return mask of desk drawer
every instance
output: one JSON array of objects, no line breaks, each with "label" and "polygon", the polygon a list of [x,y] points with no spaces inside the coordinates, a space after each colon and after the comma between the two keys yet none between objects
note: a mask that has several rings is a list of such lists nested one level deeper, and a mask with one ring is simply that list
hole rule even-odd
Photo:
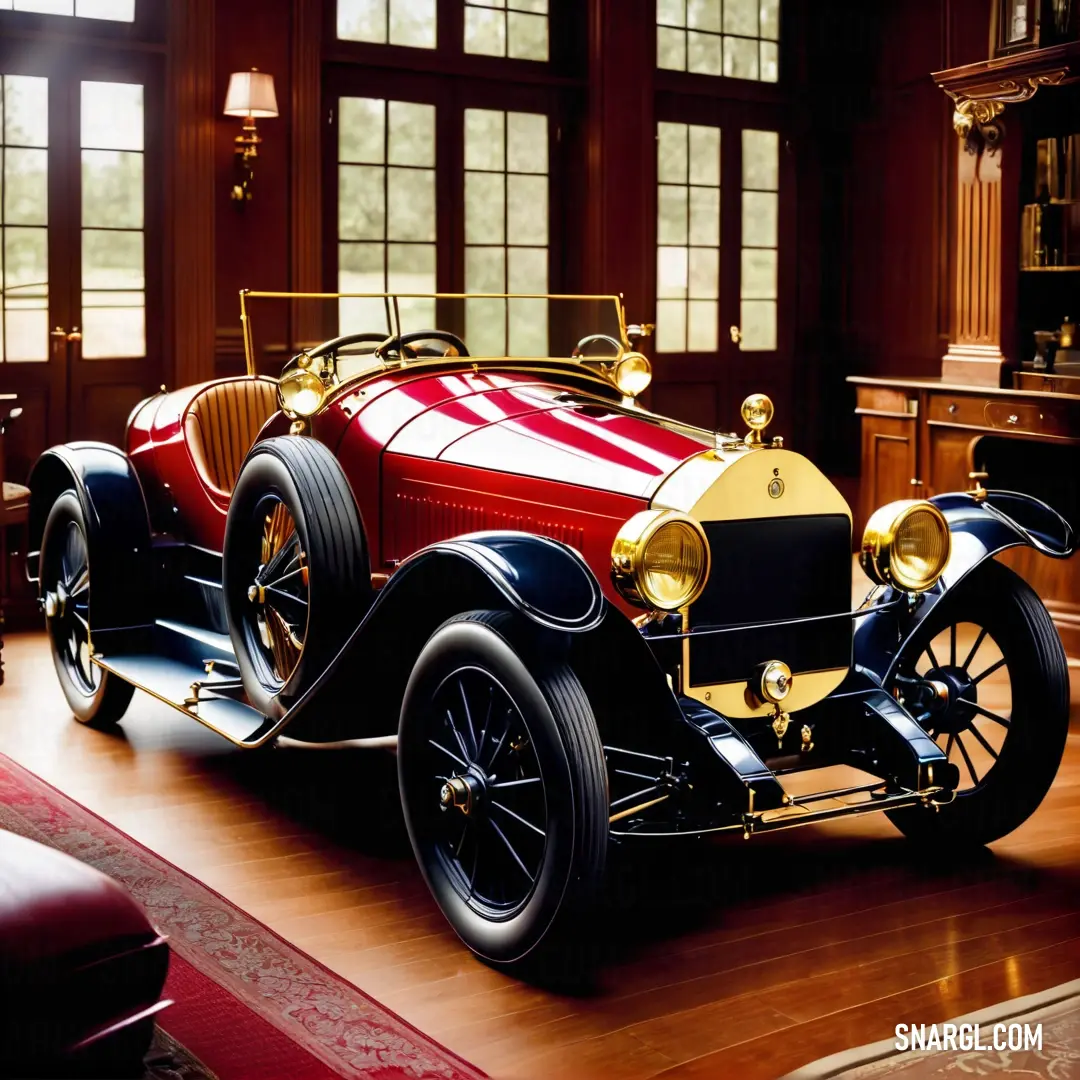
[{"label": "desk drawer", "polygon": [[956,424],[1004,432],[1013,432],[1029,435],[1060,436],[1075,435],[1077,427],[1076,417],[1071,425],[1068,410],[1056,404],[1026,401],[1019,399],[934,395],[929,404],[929,418],[932,422]]}]

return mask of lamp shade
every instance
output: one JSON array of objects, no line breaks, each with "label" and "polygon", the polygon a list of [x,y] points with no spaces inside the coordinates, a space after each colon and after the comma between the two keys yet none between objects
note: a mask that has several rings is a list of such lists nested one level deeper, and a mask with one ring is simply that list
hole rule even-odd
[{"label": "lamp shade", "polygon": [[243,117],[271,118],[279,115],[274,87],[273,76],[254,69],[246,72],[235,72],[231,74],[224,109],[224,115]]}]

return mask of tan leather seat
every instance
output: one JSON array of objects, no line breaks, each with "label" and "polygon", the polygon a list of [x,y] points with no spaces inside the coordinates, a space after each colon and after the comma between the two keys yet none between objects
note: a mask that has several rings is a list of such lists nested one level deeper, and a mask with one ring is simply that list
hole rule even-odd
[{"label": "tan leather seat", "polygon": [[276,381],[268,378],[240,378],[215,384],[203,390],[191,403],[184,420],[185,435],[194,463],[205,483],[228,495],[235,485],[242,462],[263,425],[278,408]]}]

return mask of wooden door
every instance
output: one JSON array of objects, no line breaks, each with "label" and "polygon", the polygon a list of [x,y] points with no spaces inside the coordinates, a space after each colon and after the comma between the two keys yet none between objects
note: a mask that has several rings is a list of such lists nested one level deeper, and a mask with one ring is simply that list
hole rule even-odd
[{"label": "wooden door", "polygon": [[38,453],[53,442],[90,438],[119,443],[130,407],[160,384],[162,367],[161,125],[147,122],[162,115],[162,73],[159,58],[102,46],[92,49],[49,38],[34,48],[14,37],[0,46],[0,152],[3,156],[4,195],[0,217],[3,299],[0,309],[0,391],[17,392],[25,415],[13,431],[9,478],[20,478]]}]

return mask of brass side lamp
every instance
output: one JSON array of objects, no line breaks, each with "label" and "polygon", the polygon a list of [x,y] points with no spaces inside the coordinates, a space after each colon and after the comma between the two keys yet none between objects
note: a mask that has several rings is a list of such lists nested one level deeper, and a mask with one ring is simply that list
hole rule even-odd
[{"label": "brass side lamp", "polygon": [[235,138],[235,151],[238,167],[242,173],[242,180],[234,184],[231,191],[231,198],[242,205],[252,198],[253,164],[258,155],[258,147],[262,140],[256,132],[256,118],[276,118],[279,114],[272,75],[260,72],[254,68],[248,72],[235,72],[231,74],[224,109],[224,115],[244,118],[243,132]]}]

